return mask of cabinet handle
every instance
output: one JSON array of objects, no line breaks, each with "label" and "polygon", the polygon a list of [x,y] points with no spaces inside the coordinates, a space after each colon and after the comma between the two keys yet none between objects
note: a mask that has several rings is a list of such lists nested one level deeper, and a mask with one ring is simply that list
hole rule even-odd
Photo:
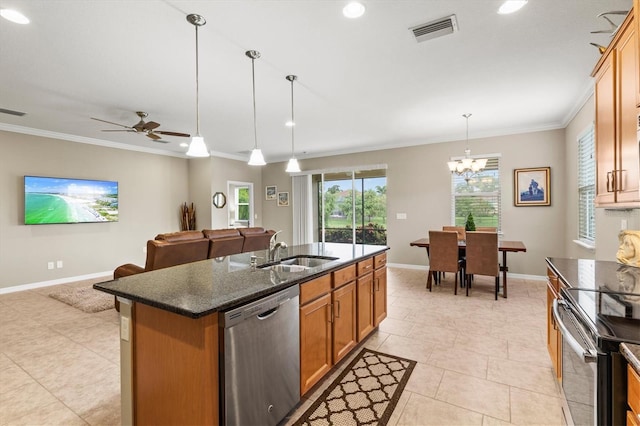
[{"label": "cabinet handle", "polygon": [[377,278],[376,281],[376,290],[374,291],[379,291],[380,285],[379,287],[380,278]]},{"label": "cabinet handle", "polygon": [[333,304],[329,304],[330,314],[329,322],[332,323],[334,322],[334,306]]},{"label": "cabinet handle", "polygon": [[[613,172],[607,172],[606,189],[607,192],[615,192],[611,189],[611,185],[613,178]],[[611,180],[610,178],[611,175]]]},{"label": "cabinet handle", "polygon": [[340,300],[336,301],[337,307],[337,312],[335,316],[335,318],[340,318],[340,301],[338,301]]}]

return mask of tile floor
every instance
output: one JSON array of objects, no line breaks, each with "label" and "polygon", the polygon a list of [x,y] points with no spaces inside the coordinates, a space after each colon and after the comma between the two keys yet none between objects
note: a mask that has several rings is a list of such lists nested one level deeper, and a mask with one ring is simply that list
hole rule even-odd
[{"label": "tile floor", "polygon": [[[412,359],[418,362],[389,423],[395,425],[496,425],[519,424],[562,425],[561,405],[545,344],[545,282],[510,279],[509,299],[493,300],[493,281],[478,277],[470,297],[453,294],[453,277],[449,275],[442,284],[430,293],[424,289],[426,271],[390,267],[388,271],[388,317],[365,343],[369,348]],[[118,315],[113,309],[93,314],[87,314],[48,297],[51,287],[0,296],[0,425],[120,425]],[[305,398],[292,418],[305,410],[325,387],[321,385]],[[334,371],[322,384],[327,386],[340,371]],[[87,281],[67,285],[82,286]]]}]

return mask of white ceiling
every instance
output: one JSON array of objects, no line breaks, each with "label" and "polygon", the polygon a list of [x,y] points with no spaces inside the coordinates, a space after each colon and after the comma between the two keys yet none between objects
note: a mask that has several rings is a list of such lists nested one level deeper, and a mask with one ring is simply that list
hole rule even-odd
[{"label": "white ceiling", "polygon": [[[495,13],[503,0],[364,0],[367,10],[362,19],[348,20],[341,12],[346,0],[240,0],[216,1],[158,0],[0,0],[0,7],[18,9],[31,19],[30,25],[17,25],[0,18],[0,108],[27,112],[23,118],[0,113],[0,129],[66,137],[76,141],[183,154],[187,150],[178,144],[188,138],[163,137],[167,144],[156,143],[142,134],[100,131],[119,128],[89,119],[95,117],[132,126],[137,122],[136,110],[148,111],[149,119],[162,124],[158,129],[195,134],[195,29],[184,17],[191,12],[204,16],[208,23],[199,29],[201,133],[213,154],[245,159],[253,145],[251,62],[244,51],[259,50],[263,56],[255,62],[258,143],[268,161],[283,161],[291,155],[291,131],[283,124],[290,119],[290,84],[284,76],[295,73],[296,154],[299,158],[465,139],[464,113],[470,112],[470,138],[564,127],[592,90],[590,73],[600,54],[589,42],[608,45],[609,35],[589,34],[591,30],[607,29],[607,23],[596,15],[607,10],[630,10],[633,0],[531,0],[522,10],[509,16]],[[455,13],[460,28],[457,33],[418,44],[408,28]],[[616,24],[624,17],[611,16]]]}]

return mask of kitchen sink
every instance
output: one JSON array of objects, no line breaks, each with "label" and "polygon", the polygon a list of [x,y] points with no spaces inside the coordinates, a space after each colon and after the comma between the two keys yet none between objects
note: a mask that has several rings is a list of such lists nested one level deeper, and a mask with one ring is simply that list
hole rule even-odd
[{"label": "kitchen sink", "polygon": [[299,272],[307,269],[311,269],[320,266],[324,264],[339,259],[336,257],[304,255],[296,256],[284,259],[278,262],[269,262],[257,267],[261,269],[269,269],[280,272]]}]

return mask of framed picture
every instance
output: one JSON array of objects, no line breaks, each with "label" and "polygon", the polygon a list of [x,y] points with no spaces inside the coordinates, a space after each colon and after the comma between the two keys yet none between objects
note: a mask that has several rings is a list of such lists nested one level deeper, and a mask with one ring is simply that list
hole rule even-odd
[{"label": "framed picture", "polygon": [[278,192],[277,195],[277,205],[285,207],[289,206],[289,193],[287,192]]},{"label": "framed picture", "polygon": [[551,193],[550,184],[550,167],[541,167],[539,168],[534,168],[514,169],[514,205],[518,207],[527,206],[551,206],[550,197]]},{"label": "framed picture", "polygon": [[265,191],[265,196],[266,200],[275,200],[277,197],[277,187],[275,186],[266,186]]}]

